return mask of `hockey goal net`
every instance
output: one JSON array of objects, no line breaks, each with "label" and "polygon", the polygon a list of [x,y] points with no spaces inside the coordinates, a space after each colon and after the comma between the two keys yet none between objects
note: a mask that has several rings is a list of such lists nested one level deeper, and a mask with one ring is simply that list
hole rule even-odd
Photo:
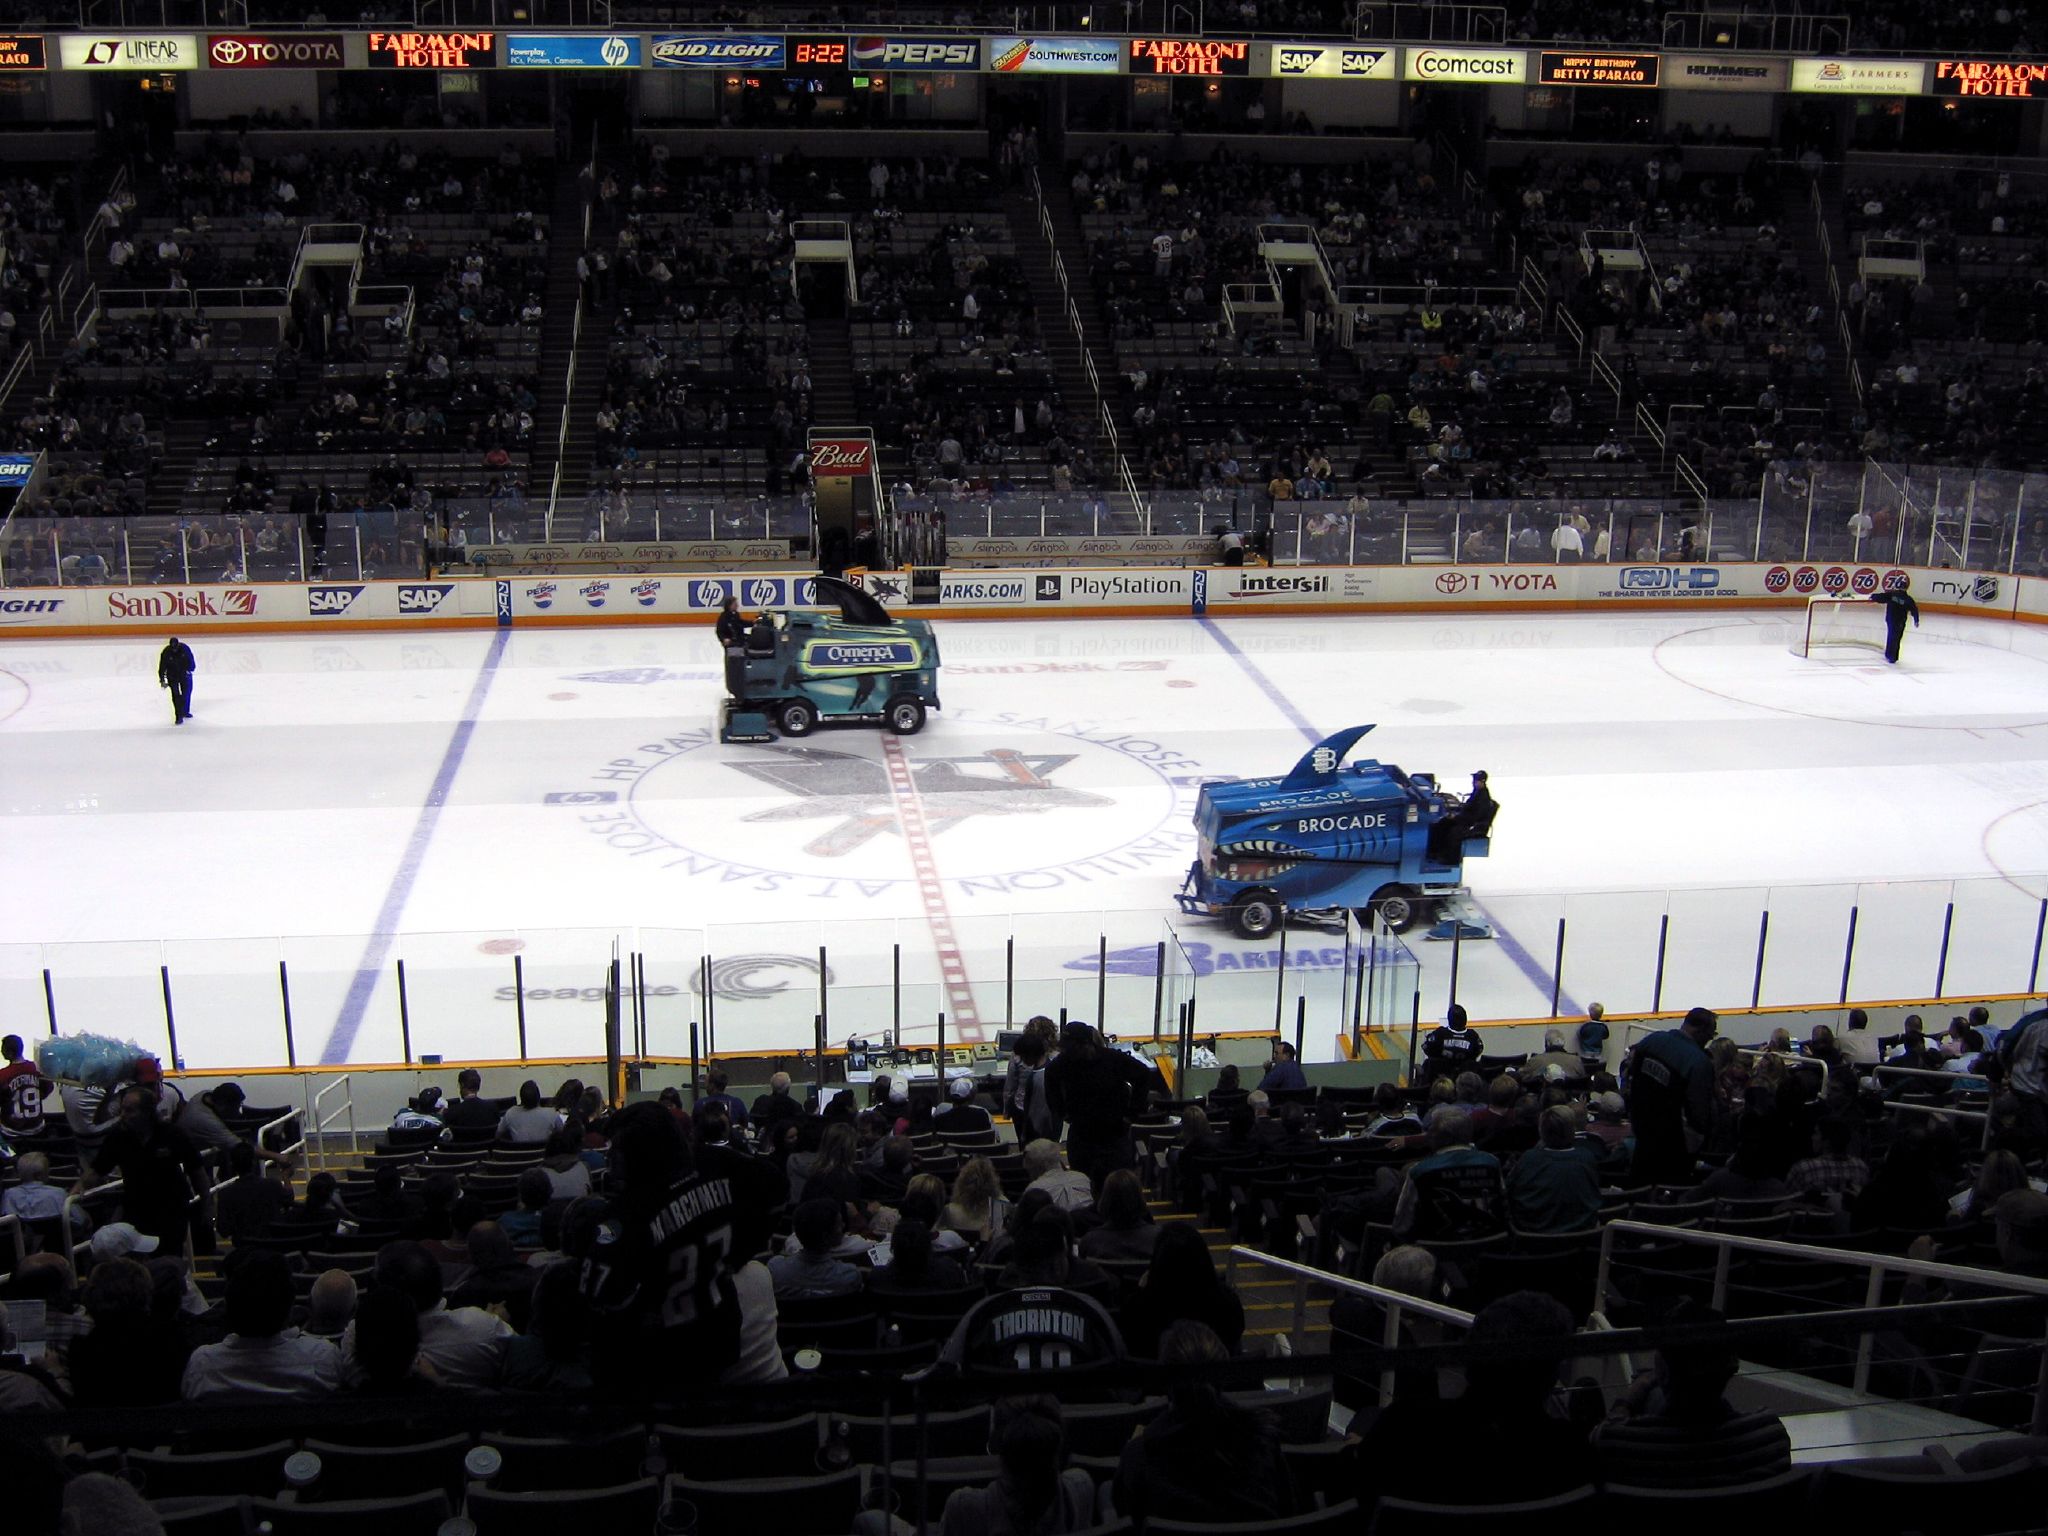
[{"label": "hockey goal net", "polygon": [[1824,655],[1845,648],[1873,649],[1882,652],[1886,642],[1884,606],[1863,597],[1818,596],[1810,599],[1801,630],[1795,632],[1794,653],[1806,657]]}]

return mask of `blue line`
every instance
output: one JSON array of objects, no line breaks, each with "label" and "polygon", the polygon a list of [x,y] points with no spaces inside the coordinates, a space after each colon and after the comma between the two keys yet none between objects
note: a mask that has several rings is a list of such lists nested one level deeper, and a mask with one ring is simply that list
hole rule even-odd
[{"label": "blue line", "polygon": [[[1221,628],[1213,619],[1203,616],[1196,620],[1219,648],[1234,660],[1252,683],[1302,734],[1310,745],[1320,743],[1327,734],[1310,723],[1280,686],[1265,674]],[[1488,920],[1494,931],[1494,937],[1501,950],[1547,1001],[1554,983],[1551,973],[1509,932],[1488,914]],[[1560,1016],[1575,1014],[1579,1011],[1576,1002],[1560,995]]]},{"label": "blue line", "polygon": [[1282,689],[1259,668],[1227,635],[1213,619],[1203,617],[1196,620],[1219,647],[1237,663],[1258,690],[1305,736],[1310,746],[1322,741],[1326,734],[1311,724]]},{"label": "blue line", "polygon": [[512,630],[501,627],[494,632],[492,640],[398,865],[335,1024],[320,1054],[321,1065],[346,1063],[396,936],[398,924],[436,830],[439,818],[474,733],[475,726]]}]

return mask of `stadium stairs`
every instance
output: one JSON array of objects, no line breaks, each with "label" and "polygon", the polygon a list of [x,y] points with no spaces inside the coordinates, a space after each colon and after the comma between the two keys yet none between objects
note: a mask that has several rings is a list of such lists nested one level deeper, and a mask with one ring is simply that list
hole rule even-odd
[{"label": "stadium stairs", "polygon": [[[573,506],[580,502],[590,461],[596,398],[604,383],[602,349],[595,373],[588,373],[574,339],[574,320],[578,295],[577,260],[583,248],[584,180],[565,169],[557,178],[551,211],[549,258],[541,338],[539,378],[527,492],[530,504],[544,505],[560,462],[564,503]],[[577,351],[576,403],[569,398],[569,370],[572,351]],[[565,405],[581,407],[571,410],[567,439],[559,431]],[[585,312],[584,340],[591,340],[593,316]],[[573,473],[575,501],[570,501]]]}]

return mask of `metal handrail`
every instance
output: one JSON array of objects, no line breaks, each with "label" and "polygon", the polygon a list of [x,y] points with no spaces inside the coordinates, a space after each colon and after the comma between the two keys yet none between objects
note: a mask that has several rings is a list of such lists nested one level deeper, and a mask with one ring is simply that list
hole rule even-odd
[{"label": "metal handrail", "polygon": [[[325,1142],[328,1127],[345,1115],[347,1119],[351,1159],[359,1153],[359,1143],[354,1114],[351,1075],[345,1073],[311,1095],[308,1102],[308,1122],[313,1140],[309,1163],[317,1159],[319,1167],[324,1171],[326,1164]],[[346,1094],[341,1104],[325,1115],[321,1113],[322,1102],[337,1090]]]},{"label": "metal handrail", "polygon": [[[1792,1259],[1830,1261],[1869,1273],[1863,1306],[1873,1310],[1881,1305],[1884,1276],[1894,1273],[1931,1280],[1951,1281],[1982,1290],[2006,1290],[2017,1294],[2048,1297],[2048,1279],[1938,1262],[1735,1234],[1617,1219],[1601,1226],[1600,1258],[1595,1281],[1594,1305],[1597,1309],[1605,1300],[1613,1261],[1614,1234],[1641,1236],[1657,1240],[1719,1249],[1710,1306],[1724,1311],[1732,1255],[1737,1251]],[[1872,1333],[1860,1334],[1853,1387],[1858,1394],[1867,1391],[1871,1361]]]},{"label": "metal handrail", "polygon": [[60,1233],[67,1255],[75,1258],[84,1244],[77,1240],[73,1213],[88,1197],[112,1191],[124,1191],[124,1181],[117,1178],[103,1181],[83,1192],[76,1189],[68,1191],[60,1215]]}]

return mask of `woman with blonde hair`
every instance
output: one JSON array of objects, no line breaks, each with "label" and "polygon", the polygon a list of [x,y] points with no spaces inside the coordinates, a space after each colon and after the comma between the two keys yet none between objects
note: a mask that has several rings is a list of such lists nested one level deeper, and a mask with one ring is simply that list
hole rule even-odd
[{"label": "woman with blonde hair", "polygon": [[992,1233],[994,1204],[1002,1197],[1002,1184],[991,1161],[985,1157],[974,1157],[965,1162],[956,1176],[950,1201],[944,1204],[942,1218],[944,1228],[968,1234],[978,1240],[986,1240]]}]

